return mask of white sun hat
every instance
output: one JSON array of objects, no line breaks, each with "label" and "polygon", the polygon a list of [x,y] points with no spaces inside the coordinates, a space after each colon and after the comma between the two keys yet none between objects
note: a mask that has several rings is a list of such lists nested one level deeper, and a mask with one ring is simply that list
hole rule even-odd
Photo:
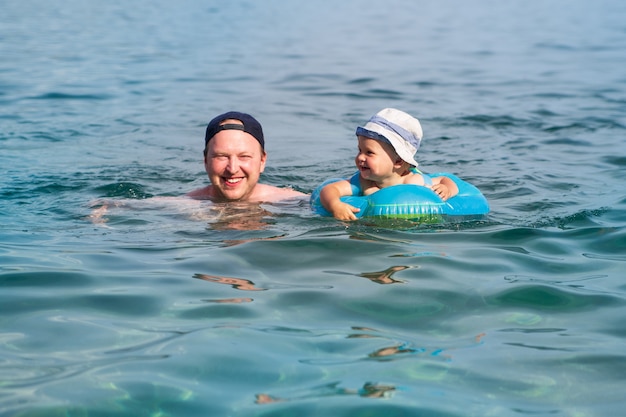
[{"label": "white sun hat", "polygon": [[410,115],[402,111],[392,108],[385,108],[370,118],[368,122],[362,127],[358,127],[356,131],[356,135],[384,141],[390,143],[400,158],[413,166],[418,166],[417,161],[413,158],[419,148],[423,135],[422,129],[419,121]]}]

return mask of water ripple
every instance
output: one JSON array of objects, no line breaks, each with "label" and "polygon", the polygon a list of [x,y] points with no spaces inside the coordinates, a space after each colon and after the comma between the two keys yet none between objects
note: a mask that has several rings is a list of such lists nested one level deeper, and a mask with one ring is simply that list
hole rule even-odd
[{"label": "water ripple", "polygon": [[100,100],[106,100],[112,98],[108,95],[104,94],[82,94],[54,92],[49,92],[36,96],[30,97],[31,99],[36,100],[83,100],[87,101]]},{"label": "water ripple", "polygon": [[526,284],[519,284],[511,288],[503,289],[493,294],[485,296],[485,301],[489,304],[505,307],[521,307],[539,311],[558,311],[563,313],[568,312],[593,310],[599,308],[622,305],[623,301],[614,295],[602,294],[583,293],[579,290],[573,291],[553,286],[534,284],[530,285]]}]

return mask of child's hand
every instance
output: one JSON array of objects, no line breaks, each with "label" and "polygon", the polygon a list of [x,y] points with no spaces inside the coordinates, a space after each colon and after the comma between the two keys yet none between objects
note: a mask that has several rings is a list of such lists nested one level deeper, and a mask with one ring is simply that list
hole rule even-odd
[{"label": "child's hand", "polygon": [[343,202],[338,202],[331,208],[330,212],[332,213],[333,217],[339,220],[346,221],[351,221],[358,220],[354,213],[356,213],[361,210],[348,204]]},{"label": "child's hand", "polygon": [[451,197],[451,193],[450,189],[446,185],[442,183],[440,183],[432,185],[432,190],[444,201]]}]

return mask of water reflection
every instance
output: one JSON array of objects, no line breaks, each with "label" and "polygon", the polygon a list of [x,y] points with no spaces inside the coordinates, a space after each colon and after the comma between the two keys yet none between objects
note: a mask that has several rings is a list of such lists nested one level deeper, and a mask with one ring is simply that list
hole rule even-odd
[{"label": "water reflection", "polygon": [[217,230],[254,231],[265,230],[275,223],[274,214],[258,203],[235,202],[223,203],[214,203],[210,201],[196,200],[184,197],[152,197],[144,199],[126,199],[99,198],[89,203],[90,214],[85,218],[94,224],[103,225],[113,217],[119,221],[125,219],[135,218],[139,212],[143,221],[157,221],[153,216],[163,216],[194,221],[207,222],[210,229]]},{"label": "water reflection", "polygon": [[[406,341],[397,342],[375,350],[367,355],[368,358],[383,361],[387,361],[404,358],[410,355],[424,354],[446,360],[447,361],[452,359],[452,355],[443,353],[448,351],[477,345],[482,343],[482,339],[485,337],[486,333],[480,333],[472,338],[469,342],[465,341],[459,345],[454,344],[444,347],[442,346],[433,348],[415,347],[413,343]],[[352,330],[358,331],[355,333],[348,334],[347,338],[382,338],[387,339],[392,338],[392,335],[386,335],[381,333],[374,329],[363,327],[353,327]]]},{"label": "water reflection", "polygon": [[235,289],[245,291],[264,291],[267,289],[261,288],[256,288],[254,282],[249,280],[240,278],[230,277],[226,277],[215,275],[211,275],[198,273],[193,275],[194,278],[216,283],[228,285]]},{"label": "water reflection", "polygon": [[265,393],[257,394],[255,404],[265,404],[315,398],[334,396],[354,395],[366,398],[383,398],[390,397],[397,388],[395,386],[371,382],[367,382],[360,388],[344,388],[339,386],[340,382],[335,382],[317,387],[302,393],[297,393],[291,396],[283,397],[279,397],[271,395]]},{"label": "water reflection", "polygon": [[410,354],[426,352],[424,348],[412,348],[404,344],[399,345],[391,346],[379,349],[369,354],[368,357],[373,358],[383,358],[392,359],[392,358],[402,354]]},{"label": "water reflection", "polygon": [[208,302],[226,304],[230,303],[233,304],[248,303],[253,301],[253,299],[251,298],[230,298],[226,299],[216,299],[204,300],[202,301]]},{"label": "water reflection", "polygon": [[366,278],[376,283],[381,284],[388,284],[405,283],[405,281],[396,279],[392,277],[394,273],[410,268],[407,266],[393,266],[382,271],[372,272],[365,272],[358,275],[365,278]]},{"label": "water reflection", "polygon": [[220,214],[210,224],[210,228],[216,230],[240,230],[244,231],[261,230],[267,229],[270,225],[274,223],[273,214],[258,204],[242,203],[230,203],[215,204],[219,208]]},{"label": "water reflection", "polygon": [[408,266],[400,265],[398,266],[392,266],[386,269],[381,271],[367,272],[363,272],[358,274],[354,274],[341,271],[326,271],[326,272],[335,274],[355,276],[366,278],[375,283],[383,285],[390,284],[399,284],[407,282],[405,281],[393,278],[393,275],[397,272],[411,268]]}]

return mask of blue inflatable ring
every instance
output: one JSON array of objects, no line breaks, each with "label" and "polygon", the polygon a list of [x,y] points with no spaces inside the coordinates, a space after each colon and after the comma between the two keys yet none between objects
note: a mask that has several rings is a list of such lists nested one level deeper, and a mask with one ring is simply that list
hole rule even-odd
[{"label": "blue inflatable ring", "polygon": [[[342,201],[360,209],[356,214],[356,218],[367,217],[392,218],[428,220],[440,219],[444,216],[480,216],[489,213],[489,205],[485,197],[476,187],[452,174],[446,173],[433,173],[430,177],[445,176],[453,180],[459,188],[459,193],[445,202],[429,188],[416,185],[398,185],[382,189],[368,196],[346,196],[341,198]],[[321,189],[328,184],[343,179],[331,179],[326,181],[314,190],[311,196],[311,205],[314,211],[323,216],[332,216],[322,205],[320,199]]]}]

